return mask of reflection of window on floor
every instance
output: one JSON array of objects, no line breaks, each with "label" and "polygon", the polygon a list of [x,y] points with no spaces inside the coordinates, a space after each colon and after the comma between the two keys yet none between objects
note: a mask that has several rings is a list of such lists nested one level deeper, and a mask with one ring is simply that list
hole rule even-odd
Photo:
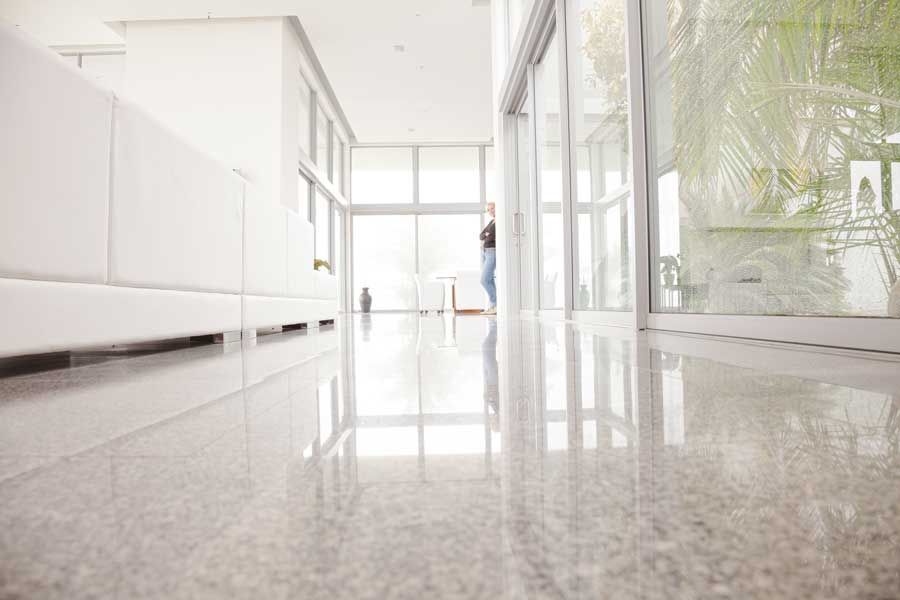
[{"label": "reflection of window on floor", "polygon": [[685,441],[684,402],[684,395],[683,384],[680,369],[676,371],[663,373],[662,380],[663,424],[663,436],[665,445],[683,445]]},{"label": "reflection of window on floor", "polygon": [[[484,384],[491,379],[490,369],[485,369],[485,360],[490,360],[490,331],[485,320],[477,319],[456,319],[456,335],[470,344],[445,346],[446,334],[442,326],[453,318],[420,320],[417,314],[386,314],[371,318],[364,316],[354,320],[354,365],[357,390],[367,390],[357,398],[355,419],[360,482],[478,480],[494,478],[497,473],[491,461],[500,450],[500,420],[491,404],[490,390]],[[486,341],[487,349],[471,352],[472,340]],[[451,387],[446,383],[461,372],[472,374]],[[397,330],[414,332],[406,337],[396,334]]]}]

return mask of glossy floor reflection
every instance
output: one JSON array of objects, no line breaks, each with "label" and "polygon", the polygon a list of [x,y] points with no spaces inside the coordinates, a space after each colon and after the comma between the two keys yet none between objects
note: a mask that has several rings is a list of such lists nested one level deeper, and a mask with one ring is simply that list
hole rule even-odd
[{"label": "glossy floor reflection", "polygon": [[578,330],[570,326],[466,317],[379,314],[346,319],[336,329],[268,336],[251,345],[202,346],[0,378],[0,598],[892,598],[900,595],[900,357],[806,350],[656,334],[634,337],[620,330]]}]

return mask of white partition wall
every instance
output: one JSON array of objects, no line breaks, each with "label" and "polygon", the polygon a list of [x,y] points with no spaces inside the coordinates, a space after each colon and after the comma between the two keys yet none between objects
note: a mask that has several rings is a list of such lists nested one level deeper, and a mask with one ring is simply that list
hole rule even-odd
[{"label": "white partition wall", "polygon": [[110,210],[110,281],[117,284],[198,291],[212,291],[236,294],[242,291],[242,245],[244,182],[227,167],[179,139],[174,133],[136,104],[121,100],[116,103],[114,113],[114,172]]},{"label": "white partition wall", "polygon": [[107,282],[106,224],[109,196],[109,163],[113,99],[112,92],[85,79],[81,72],[15,28],[3,25],[0,46],[0,182],[3,196],[0,205],[0,276],[59,281]]}]

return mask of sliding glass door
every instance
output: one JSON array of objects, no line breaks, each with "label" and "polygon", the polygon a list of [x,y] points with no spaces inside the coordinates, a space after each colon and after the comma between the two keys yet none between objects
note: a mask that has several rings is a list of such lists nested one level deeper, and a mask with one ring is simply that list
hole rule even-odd
[{"label": "sliding glass door", "polygon": [[527,97],[515,119],[515,211],[512,225],[518,257],[518,289],[514,291],[518,297],[520,309],[531,312],[537,307],[535,296],[535,283],[536,247],[534,234],[536,221],[533,191],[534,187],[534,174],[531,161],[533,154],[532,146],[534,139],[532,133],[533,121],[530,116],[530,97]]},{"label": "sliding glass door", "polygon": [[632,203],[631,148],[629,130],[629,104],[626,65],[625,0],[578,0],[568,3],[578,16],[578,27],[569,30],[568,49],[568,64],[572,93],[572,119],[575,155],[573,162],[575,187],[573,239],[576,275],[573,279],[574,310],[630,311],[632,307],[631,262],[633,241],[630,234],[629,219]]},{"label": "sliding glass door", "polygon": [[654,141],[649,149],[656,192],[651,199],[653,267],[653,311],[664,313],[886,317],[900,318],[900,212],[900,40],[897,36],[898,1],[817,2],[814,13],[803,1],[752,0],[714,3],[698,0],[671,0],[666,3],[646,1],[649,92]]},{"label": "sliding glass door", "polygon": [[537,198],[540,216],[538,232],[540,247],[539,277],[538,288],[539,308],[544,309],[563,309],[565,298],[564,287],[565,283],[564,238],[562,211],[563,178],[560,139],[560,112],[559,51],[555,32],[542,57],[534,67],[535,120],[537,157]]}]

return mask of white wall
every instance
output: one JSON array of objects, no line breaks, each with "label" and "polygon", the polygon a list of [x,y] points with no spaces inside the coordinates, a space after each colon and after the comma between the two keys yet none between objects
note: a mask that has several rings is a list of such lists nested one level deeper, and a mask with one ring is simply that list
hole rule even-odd
[{"label": "white wall", "polygon": [[281,19],[281,63],[282,69],[281,108],[281,200],[283,205],[299,213],[298,198],[299,129],[300,46],[293,29],[286,19]]},{"label": "white wall", "polygon": [[152,21],[134,21],[126,24],[126,88],[129,95],[198,146],[240,172],[252,184],[250,201],[297,207],[297,150],[296,79],[299,75],[299,46],[289,25],[283,17],[265,18]]}]

